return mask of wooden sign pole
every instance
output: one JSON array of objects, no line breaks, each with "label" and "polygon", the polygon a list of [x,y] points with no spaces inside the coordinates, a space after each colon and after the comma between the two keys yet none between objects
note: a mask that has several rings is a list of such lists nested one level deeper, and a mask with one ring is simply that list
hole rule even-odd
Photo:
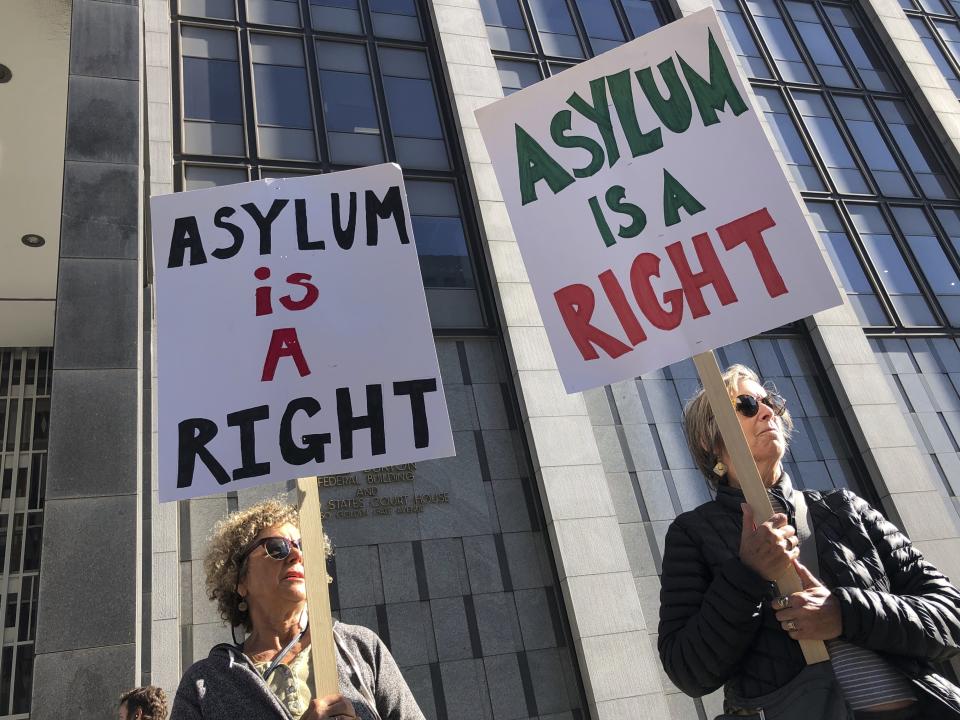
[{"label": "wooden sign pole", "polygon": [[[774,514],[772,506],[745,438],[713,352],[708,350],[693,357],[700,379],[715,417],[726,449],[746,500],[758,521],[763,522]],[[800,640],[800,645],[807,663],[812,664],[830,660],[823,641]],[[791,567],[776,582],[782,594],[790,594],[802,590],[802,585],[795,568]]]},{"label": "wooden sign pole", "polygon": [[311,642],[310,650],[314,681],[314,697],[319,698],[339,692],[339,686],[326,565],[325,545],[323,535],[318,482],[317,477],[302,477],[297,480],[301,534]]}]

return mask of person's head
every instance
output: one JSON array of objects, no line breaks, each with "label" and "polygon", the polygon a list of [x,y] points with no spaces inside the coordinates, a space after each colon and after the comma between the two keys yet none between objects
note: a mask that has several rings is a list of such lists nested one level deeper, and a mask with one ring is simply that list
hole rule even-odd
[{"label": "person's head", "polygon": [[[295,507],[277,499],[265,501],[231,514],[216,524],[204,562],[208,597],[217,603],[221,617],[232,626],[242,625],[248,632],[252,630],[255,616],[278,617],[301,612],[306,602],[303,561],[300,545],[299,514]],[[326,554],[330,554],[329,542],[325,536]]]},{"label": "person's head", "polygon": [[167,716],[167,701],[165,693],[160,687],[146,686],[131,690],[123,694],[119,700],[118,716],[120,720],[164,720]]},{"label": "person's head", "polygon": [[[792,418],[772,384],[762,384],[757,374],[746,366],[734,364],[723,373],[723,380],[751,452],[765,482],[772,484],[779,479],[781,461],[786,451],[788,440],[793,428]],[[689,448],[700,470],[712,486],[728,483],[738,485],[735,477],[729,471],[731,464],[712,410],[702,387],[687,403],[684,409],[684,424]]]}]

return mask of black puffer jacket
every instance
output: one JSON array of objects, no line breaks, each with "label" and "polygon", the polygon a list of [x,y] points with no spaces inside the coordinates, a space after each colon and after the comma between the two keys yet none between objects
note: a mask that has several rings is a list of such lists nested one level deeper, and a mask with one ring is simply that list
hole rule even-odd
[{"label": "black puffer jacket", "polygon": [[[749,698],[772,692],[796,676],[805,665],[800,646],[783,631],[768,603],[776,588],[738,560],[743,498],[741,491],[721,485],[716,499],[676,518],[667,532],[663,565],[658,650],[667,675],[685,693],[698,698],[728,683],[735,694]],[[960,695],[955,687],[932,672],[930,661],[942,661],[960,651],[960,593],[943,574],[925,560],[908,538],[863,500],[846,489],[824,493],[804,491],[817,544],[821,579],[840,601],[844,639],[878,652],[915,682],[923,700],[937,699],[935,716],[960,718]],[[793,525],[792,505],[777,487],[773,491],[784,502]]]}]

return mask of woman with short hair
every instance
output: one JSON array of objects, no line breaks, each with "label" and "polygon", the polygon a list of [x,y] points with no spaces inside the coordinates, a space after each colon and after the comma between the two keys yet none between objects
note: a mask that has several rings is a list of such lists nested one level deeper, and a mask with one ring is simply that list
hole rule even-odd
[{"label": "woman with short hair", "polygon": [[[823,492],[794,490],[782,464],[793,425],[784,401],[749,368],[735,364],[722,376],[775,513],[770,519],[756,518],[746,501],[703,389],[686,404],[683,417],[689,446],[698,466],[716,490],[715,499],[677,517],[668,529],[663,560],[658,650],[667,675],[684,693],[697,698],[724,686],[727,715],[822,720],[848,717],[897,720],[904,718],[960,718],[960,691],[933,671],[932,662],[944,661],[960,651],[960,592],[912,546],[910,540],[865,501],[846,489]],[[831,662],[806,667],[798,640],[825,640]],[[794,565],[805,589],[791,595],[781,595],[774,582]]]},{"label": "woman with short hair", "polygon": [[183,676],[175,698],[171,720],[211,719],[216,720],[334,720],[425,720],[389,651],[376,634],[367,628],[335,622],[333,628],[340,693],[321,698],[311,697],[310,633],[306,620],[306,595],[298,513],[295,507],[272,499],[230,515],[216,525],[204,563],[209,598],[216,602],[222,618],[233,627],[242,626],[249,633],[242,642],[216,644],[207,658],[192,665]]}]

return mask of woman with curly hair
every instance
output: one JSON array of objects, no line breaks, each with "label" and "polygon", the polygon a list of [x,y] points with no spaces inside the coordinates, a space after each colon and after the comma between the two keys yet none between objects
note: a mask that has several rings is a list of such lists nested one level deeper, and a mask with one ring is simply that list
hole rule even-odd
[{"label": "woman with curly hair", "polygon": [[118,716],[120,720],[164,720],[167,716],[167,696],[161,688],[153,686],[144,686],[129,691],[123,694],[119,700]]},{"label": "woman with curly hair", "polygon": [[171,720],[211,719],[216,720],[276,720],[425,720],[391,654],[376,634],[364,627],[333,623],[340,693],[313,699],[310,689],[310,633],[306,620],[306,596],[298,514],[296,507],[271,499],[230,515],[216,525],[204,563],[208,596],[217,603],[222,618],[233,627],[242,626],[248,632],[243,642],[217,644],[205,659],[193,664],[184,674],[176,695]]}]

